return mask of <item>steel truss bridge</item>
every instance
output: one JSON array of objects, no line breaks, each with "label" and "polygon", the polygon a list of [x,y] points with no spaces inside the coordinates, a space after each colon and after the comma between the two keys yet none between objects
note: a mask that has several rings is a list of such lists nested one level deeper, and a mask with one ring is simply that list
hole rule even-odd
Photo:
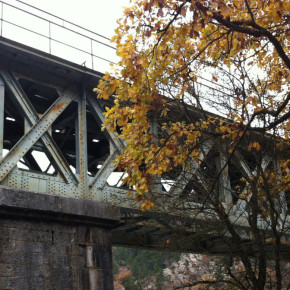
[{"label": "steel truss bridge", "polygon": [[[171,183],[170,189],[163,180],[160,184],[160,194],[153,212],[140,213],[140,205],[127,196],[127,192],[120,180],[122,173],[116,172],[113,161],[123,148],[122,140],[116,140],[114,134],[101,130],[106,103],[97,99],[92,91],[102,76],[97,72],[2,38],[0,44],[1,53],[0,58],[1,67],[0,72],[0,120],[2,120],[0,130],[0,150],[2,158],[0,162],[0,185],[6,187],[72,197],[96,200],[119,206],[121,210],[121,222],[113,232],[113,244],[158,248],[173,248],[182,251],[206,251],[212,253],[222,253],[226,251],[224,239],[226,232],[217,235],[214,230],[217,226],[213,219],[211,227],[207,216],[203,214],[197,215],[193,208],[198,209],[202,204],[202,186],[207,187],[206,182],[195,188],[196,197],[180,206],[178,202],[183,195],[194,189],[194,183],[202,172],[206,173],[206,164],[214,163],[217,169],[223,167],[226,159],[221,147],[209,142],[204,144],[203,155],[200,162],[192,164],[192,168],[187,172],[180,172]],[[233,196],[231,188],[241,175],[237,168],[251,176],[254,171],[254,166],[244,152],[240,152],[235,160],[237,166],[229,165],[220,179],[224,205],[229,208],[231,218],[243,233],[246,243],[250,243],[251,238],[247,230],[244,203]],[[271,161],[270,156],[266,156],[262,166],[267,167]],[[281,213],[286,216],[289,212],[285,201]],[[188,232],[184,233],[180,232],[181,225],[188,225]],[[284,201],[286,196],[280,195]],[[263,227],[262,220],[259,226]]]},{"label": "steel truss bridge", "polygon": [[[181,171],[173,176],[169,176],[164,180],[160,179],[157,186],[160,193],[153,211],[144,213],[139,210],[140,205],[127,196],[127,190],[121,182],[122,173],[116,171],[113,161],[122,150],[124,145],[121,140],[116,140],[114,133],[101,130],[105,108],[109,103],[97,99],[92,90],[103,76],[99,72],[5,38],[0,37],[0,46],[0,185],[5,187],[49,194],[94,200],[120,207],[121,217],[120,223],[113,231],[113,244],[161,249],[172,249],[182,251],[205,252],[215,254],[226,253],[229,236],[210,211],[206,214],[197,212],[203,204],[203,189],[207,190],[206,175],[210,164],[218,170],[224,167],[226,160],[225,153],[221,146],[210,142],[205,143],[200,161],[192,164],[188,172]],[[227,208],[231,219],[240,230],[246,244],[251,252],[251,235],[248,230],[245,203],[233,194],[234,185],[244,173],[251,177],[255,171],[255,165],[242,148],[236,155],[234,162],[226,166],[219,180],[223,204]],[[282,191],[281,196],[281,215],[289,222],[289,198]],[[196,196],[179,206],[183,196],[194,191]],[[262,165],[265,169],[272,163],[271,156],[265,156]],[[260,220],[260,228],[268,227]],[[289,257],[289,248],[285,245],[285,252]],[[289,234],[284,237],[289,244]]]}]

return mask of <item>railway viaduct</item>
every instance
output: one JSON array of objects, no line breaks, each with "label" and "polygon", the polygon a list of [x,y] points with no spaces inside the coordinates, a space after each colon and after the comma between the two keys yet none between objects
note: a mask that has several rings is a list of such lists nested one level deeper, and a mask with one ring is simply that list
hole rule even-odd
[{"label": "railway viaduct", "polygon": [[[196,229],[181,240],[173,228],[191,221],[184,217],[181,210],[172,215],[165,214],[163,194],[155,212],[143,213],[139,211],[139,205],[127,197],[126,190],[121,183],[122,174],[115,170],[113,162],[124,146],[121,140],[116,140],[114,134],[101,130],[106,103],[96,99],[93,89],[103,76],[97,71],[0,36],[0,238],[0,289],[101,289],[108,290],[113,289],[112,280],[112,244],[119,245],[163,249],[167,248],[185,251],[207,252],[213,254],[226,252],[226,244],[211,232],[203,231],[203,217]],[[236,173],[232,167],[221,179],[225,189],[223,203],[233,205],[233,211],[237,216],[242,206],[227,192]],[[175,182],[167,192],[172,196],[179,196],[190,187],[188,180],[192,179],[200,165],[196,163],[184,182],[184,175],[177,176]],[[213,144],[206,144],[203,157],[210,159]],[[246,158],[242,158],[238,161],[244,170],[250,171]],[[242,220],[236,224],[245,232],[245,243],[250,241]],[[223,161],[222,154],[218,154],[217,164],[222,167]],[[289,214],[286,202],[283,210],[284,216]],[[160,184],[161,192],[166,191],[164,185]],[[164,227],[164,223],[171,224],[171,228]]]}]

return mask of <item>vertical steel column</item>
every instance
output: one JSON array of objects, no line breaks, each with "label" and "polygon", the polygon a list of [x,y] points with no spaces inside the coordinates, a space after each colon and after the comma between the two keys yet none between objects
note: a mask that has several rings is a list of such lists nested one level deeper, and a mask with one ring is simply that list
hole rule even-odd
[{"label": "vertical steel column", "polygon": [[[159,176],[153,176],[151,179],[151,189],[153,193],[158,193],[158,194],[162,193],[162,188],[161,175],[157,175]],[[156,116],[151,121],[151,134],[153,142],[154,142],[157,146],[159,142],[158,135],[158,124]]]},{"label": "vertical steel column", "polygon": [[[2,78],[4,82],[6,91],[10,92],[10,96],[17,102],[18,106],[22,108],[24,115],[24,127],[25,133],[24,135],[28,134],[32,127],[37,123],[41,122],[40,117],[26,95],[18,81],[16,79],[12,72],[8,72],[0,69],[0,78]],[[60,150],[57,146],[51,135],[51,125],[47,130],[47,132],[43,130],[43,135],[40,137],[45,149],[49,152],[54,163],[59,172],[68,184],[69,183],[78,184],[78,181],[73,173],[70,168],[67,162],[62,154]],[[63,92],[58,90],[61,102],[57,101],[52,109],[53,112],[51,116],[55,115],[55,114],[59,115],[62,111],[61,107],[65,104],[66,107],[70,102],[66,102],[70,99],[71,101],[77,96],[76,88],[73,86]],[[47,118],[45,122],[50,121]],[[53,123],[53,120],[50,120],[51,124]],[[57,112],[61,109],[59,113]],[[42,114],[41,118],[44,116]]]},{"label": "vertical steel column", "polygon": [[82,197],[88,197],[89,193],[88,192],[88,178],[87,171],[88,173],[87,150],[87,132],[86,109],[86,93],[85,88],[83,85],[81,89],[81,94],[78,100],[78,117],[76,123],[76,174],[79,174],[79,183],[80,193]]},{"label": "vertical steel column", "polygon": [[[280,212],[280,217],[283,224],[287,218],[289,223],[289,219],[287,215],[288,211],[287,201],[286,197],[285,192],[283,189],[280,193],[280,197],[279,200],[275,201],[275,206],[277,207],[277,211]],[[278,175],[281,180],[282,177],[282,171],[280,165],[280,160],[276,160],[275,164],[278,171]]]},{"label": "vertical steel column", "polygon": [[[220,189],[221,193],[220,197],[220,201],[225,203],[228,211],[232,210],[232,202],[231,187],[229,175],[228,165],[226,165],[227,159],[227,158],[221,151],[219,155],[216,159],[217,170],[217,174],[221,172],[220,176]],[[223,170],[221,173],[222,168]]]},{"label": "vertical steel column", "polygon": [[3,81],[0,77],[0,161],[3,157],[3,153],[4,135],[4,104],[5,86]]}]

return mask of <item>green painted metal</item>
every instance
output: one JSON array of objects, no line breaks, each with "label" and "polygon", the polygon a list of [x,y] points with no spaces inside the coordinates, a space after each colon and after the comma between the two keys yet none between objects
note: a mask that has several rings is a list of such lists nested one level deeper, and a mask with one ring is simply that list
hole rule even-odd
[{"label": "green painted metal", "polygon": [[[91,72],[87,74],[73,69],[71,64],[67,66],[59,64],[59,59],[55,62],[37,55],[37,61],[32,65],[36,72],[25,69],[20,65],[16,71],[10,72],[0,67],[0,79],[5,86],[0,91],[0,98],[5,96],[5,102],[2,106],[2,112],[13,110],[12,103],[22,116],[16,121],[24,123],[17,128],[23,128],[23,134],[17,142],[10,135],[5,137],[6,147],[10,150],[0,163],[0,184],[7,187],[71,197],[78,197],[100,201],[125,208],[131,211],[134,219],[140,215],[140,204],[127,196],[127,187],[110,186],[108,181],[114,174],[118,174],[113,162],[124,147],[123,141],[117,138],[115,133],[102,131],[101,127],[104,120],[103,111],[107,103],[97,99],[92,93],[93,84],[91,78]],[[191,179],[197,180],[203,189],[209,190],[201,165],[205,162],[211,162],[216,164],[217,170],[225,166],[224,149],[211,142],[205,142],[198,162],[193,161],[189,170],[182,171],[172,182],[171,189],[166,191],[162,186],[162,181],[161,177],[154,181],[160,181],[157,186],[159,194],[154,200],[155,208],[149,213],[155,215],[165,214],[176,219],[194,219],[201,223],[207,223],[210,215],[216,223],[217,217],[213,210],[204,208],[204,204],[193,199],[183,203],[182,207],[178,207],[183,194],[190,186]],[[247,212],[244,203],[239,200],[236,205],[232,204],[230,177],[230,171],[227,167],[219,182],[221,189],[224,193],[224,198],[220,201],[228,210],[229,218],[239,227],[247,229]],[[36,171],[31,163],[28,169],[18,168],[17,164],[28,152],[38,151],[46,153],[50,163],[57,169],[55,173],[42,172]],[[146,219],[141,222],[136,221],[137,226],[128,226],[128,230],[133,233],[148,234],[146,228],[152,229],[152,242],[157,243],[160,238],[161,224],[146,223]],[[254,174],[242,154],[237,152],[234,157],[241,171],[246,172],[250,177]],[[267,228],[267,224],[260,219],[258,227]],[[43,72],[45,76],[45,82],[40,81],[38,75]],[[262,161],[265,169],[269,163],[270,157]],[[158,136],[158,124],[154,123],[154,132]],[[61,87],[60,82],[54,83],[57,78],[61,79],[65,82]],[[4,120],[4,133],[7,125],[14,125]],[[197,235],[202,235],[202,231],[197,228]],[[36,62],[43,65],[37,68]],[[72,77],[69,81],[65,80],[68,76]],[[285,200],[285,196],[281,195],[281,200]],[[283,214],[287,213],[287,209],[283,209]],[[76,167],[74,173],[71,167]],[[168,208],[173,210],[168,214]],[[213,150],[215,155],[210,155]],[[95,77],[93,82],[98,81]]]},{"label": "green painted metal", "polygon": [[15,145],[3,159],[0,163],[0,180],[3,180],[16,165],[19,161],[27,152],[41,137],[49,128],[55,120],[76,96],[75,88],[69,88],[62,94],[43,116],[43,117],[36,122],[31,128]]},{"label": "green painted metal", "polygon": [[111,173],[114,171],[115,167],[114,163],[113,162],[117,157],[119,154],[118,150],[115,150],[112,155],[109,156],[106,160],[103,165],[98,172],[94,177],[90,183],[89,186],[91,188],[102,189],[107,183],[107,181]]},{"label": "green painted metal", "polygon": [[[96,97],[89,96],[88,99],[88,101],[92,108],[95,114],[94,115],[95,118],[97,122],[100,126],[102,126],[104,122],[104,114],[103,116],[104,111],[100,103],[96,98]],[[105,133],[108,138],[113,145],[113,146],[117,148],[119,153],[123,151],[122,150],[124,147],[124,143],[122,140],[118,139],[116,139],[117,135],[115,132],[110,132],[106,130],[105,129]]]},{"label": "green painted metal", "polygon": [[[28,98],[20,85],[12,73],[7,71],[1,70],[0,75],[6,84],[7,88],[10,92],[11,96],[15,98],[17,103],[19,107],[23,112],[25,116],[25,120],[29,125],[29,130],[33,126],[39,121],[39,117],[33,106],[30,102]],[[71,182],[77,185],[78,181],[69,166],[62,153],[57,146],[54,141],[50,134],[46,131],[40,138],[48,152],[52,156],[54,163],[65,179],[67,183]]]},{"label": "green painted metal", "polygon": [[4,82],[3,82],[0,77],[0,161],[3,157],[3,153],[4,129],[4,117],[5,119],[4,110],[4,105],[5,99],[4,101],[5,93],[5,86]]},{"label": "green painted metal", "polygon": [[179,196],[183,191],[188,183],[188,179],[189,181],[196,173],[199,168],[201,163],[205,158],[208,153],[212,148],[214,144],[212,143],[214,142],[207,141],[202,147],[202,152],[199,157],[199,161],[197,162],[191,162],[190,167],[190,169],[186,171],[183,171],[176,179],[174,184],[169,191],[169,195],[174,196]]},{"label": "green painted metal", "polygon": [[86,109],[86,92],[84,86],[81,89],[80,95],[78,99],[78,117],[76,121],[76,173],[79,174],[79,184],[80,196],[88,198],[88,177],[87,170],[88,172],[87,149],[87,132]]}]

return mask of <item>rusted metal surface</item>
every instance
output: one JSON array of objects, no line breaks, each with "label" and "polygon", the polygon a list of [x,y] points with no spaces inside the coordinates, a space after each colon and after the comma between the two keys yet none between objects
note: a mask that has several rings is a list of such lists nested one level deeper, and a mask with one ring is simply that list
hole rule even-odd
[{"label": "rusted metal surface", "polygon": [[16,165],[19,161],[27,152],[41,137],[49,128],[55,120],[61,113],[70,103],[76,96],[75,88],[69,88],[63,93],[60,92],[60,96],[58,99],[43,116],[43,117],[36,122],[32,127],[29,132],[21,138],[3,159],[0,163],[0,181],[2,181]]},{"label": "rusted metal surface", "polygon": [[5,86],[4,82],[3,82],[0,77],[0,161],[3,157],[3,151],[4,133],[4,117],[5,119],[4,110],[4,105],[5,99],[4,101],[5,93]]},{"label": "rusted metal surface", "polygon": [[88,171],[87,148],[87,131],[86,108],[86,92],[84,87],[82,87],[78,100],[78,117],[76,121],[76,172],[79,176],[79,184],[80,192],[82,197],[88,197]]},{"label": "rusted metal surface", "polygon": [[[25,117],[25,121],[27,124],[25,127],[25,134],[29,132],[27,131],[39,121],[39,117],[37,113],[33,107],[25,93],[11,72],[0,70],[0,75],[5,82],[11,94],[17,101],[19,106],[24,113]],[[41,141],[42,141],[45,147],[51,155],[57,167],[67,182],[73,182],[75,185],[78,182],[61,152],[58,148],[53,139],[51,135],[47,130],[41,137]],[[51,129],[51,127],[48,128]]]},{"label": "rusted metal surface", "polygon": [[[89,96],[88,101],[94,111],[94,116],[97,122],[101,127],[104,122],[104,114],[103,116],[104,108],[103,110],[99,102],[96,98],[96,97]],[[123,141],[119,139],[116,139],[116,134],[112,132],[106,131],[105,132],[106,134],[113,146],[116,147],[119,153],[122,152],[124,145]]]},{"label": "rusted metal surface", "polygon": [[111,155],[108,157],[98,172],[91,181],[89,185],[90,188],[102,189],[107,183],[107,181],[111,173],[114,171],[115,167],[114,163],[113,162],[117,157],[119,154],[117,150]]},{"label": "rusted metal surface", "polygon": [[222,149],[216,159],[217,174],[219,174],[219,172],[223,172],[220,175],[219,181],[221,196],[221,202],[225,203],[226,205],[227,210],[231,210],[232,206],[232,199],[231,192],[232,192],[229,175],[229,166],[228,166],[226,157],[223,152]]}]

